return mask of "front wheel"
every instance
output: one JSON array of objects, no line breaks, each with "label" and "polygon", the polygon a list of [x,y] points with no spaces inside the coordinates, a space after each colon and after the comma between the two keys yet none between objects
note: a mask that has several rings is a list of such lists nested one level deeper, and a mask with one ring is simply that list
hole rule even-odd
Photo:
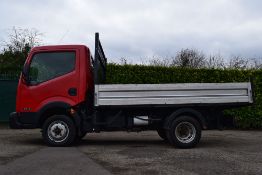
[{"label": "front wheel", "polygon": [[181,116],[173,120],[170,126],[169,130],[166,131],[166,134],[168,139],[171,144],[177,147],[182,148],[190,148],[194,147],[199,143],[201,136],[201,126],[199,122],[194,118],[190,116]]},{"label": "front wheel", "polygon": [[76,130],[73,120],[68,117],[64,115],[55,115],[53,116],[52,116],[45,121],[42,128],[42,136],[45,142],[50,146],[67,146],[71,145],[74,141],[76,136]]}]

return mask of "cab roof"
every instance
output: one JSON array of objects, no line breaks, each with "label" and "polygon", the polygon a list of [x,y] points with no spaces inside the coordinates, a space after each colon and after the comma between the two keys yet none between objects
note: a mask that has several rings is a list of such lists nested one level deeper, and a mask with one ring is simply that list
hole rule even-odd
[{"label": "cab roof", "polygon": [[90,50],[89,49],[87,46],[83,45],[47,45],[45,46],[39,46],[35,47],[30,51],[42,51],[53,50],[57,50],[72,49],[86,49]]}]

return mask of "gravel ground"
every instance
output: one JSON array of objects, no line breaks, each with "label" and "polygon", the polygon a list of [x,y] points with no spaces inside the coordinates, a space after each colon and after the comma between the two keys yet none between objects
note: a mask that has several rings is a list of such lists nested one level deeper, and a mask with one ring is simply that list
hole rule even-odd
[{"label": "gravel ground", "polygon": [[[155,131],[136,133],[116,132],[108,133],[88,134],[79,144],[75,145],[76,149],[84,154],[114,174],[148,174],[152,175],[159,174],[236,174],[262,174],[262,131],[236,131],[227,130],[223,131],[204,131],[200,144],[195,149],[178,149],[169,145],[159,138]],[[5,127],[0,127],[0,165],[5,166],[16,159],[40,150],[46,147],[41,138],[39,130],[10,130]]]},{"label": "gravel ground", "polygon": [[39,150],[45,146],[41,138],[40,134],[40,130],[11,130],[4,126],[0,126],[0,165],[6,164],[15,159],[34,152]]},{"label": "gravel ground", "polygon": [[152,175],[157,174],[214,174],[262,174],[262,131],[204,131],[201,141],[197,148],[191,149],[177,149],[167,144],[159,138],[159,137],[155,132],[129,133],[124,133],[120,132],[114,133],[91,134],[84,139],[78,147],[81,151],[85,152],[88,156],[108,169],[115,174],[148,174]]}]

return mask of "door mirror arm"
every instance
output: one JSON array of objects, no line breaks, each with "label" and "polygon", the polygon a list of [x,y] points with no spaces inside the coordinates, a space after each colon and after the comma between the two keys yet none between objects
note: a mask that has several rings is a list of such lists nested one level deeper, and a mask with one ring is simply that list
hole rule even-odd
[{"label": "door mirror arm", "polygon": [[29,77],[29,65],[27,64],[25,64],[22,71],[22,78],[27,86],[28,85],[30,84]]}]

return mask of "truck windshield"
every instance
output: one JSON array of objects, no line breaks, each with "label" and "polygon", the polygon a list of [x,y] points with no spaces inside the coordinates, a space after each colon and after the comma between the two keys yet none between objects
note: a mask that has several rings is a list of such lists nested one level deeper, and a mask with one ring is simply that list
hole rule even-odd
[{"label": "truck windshield", "polygon": [[31,85],[35,85],[55,78],[63,75],[73,71],[75,67],[75,52],[44,52],[42,53],[38,53],[33,56],[30,66],[29,73],[29,80]]}]

